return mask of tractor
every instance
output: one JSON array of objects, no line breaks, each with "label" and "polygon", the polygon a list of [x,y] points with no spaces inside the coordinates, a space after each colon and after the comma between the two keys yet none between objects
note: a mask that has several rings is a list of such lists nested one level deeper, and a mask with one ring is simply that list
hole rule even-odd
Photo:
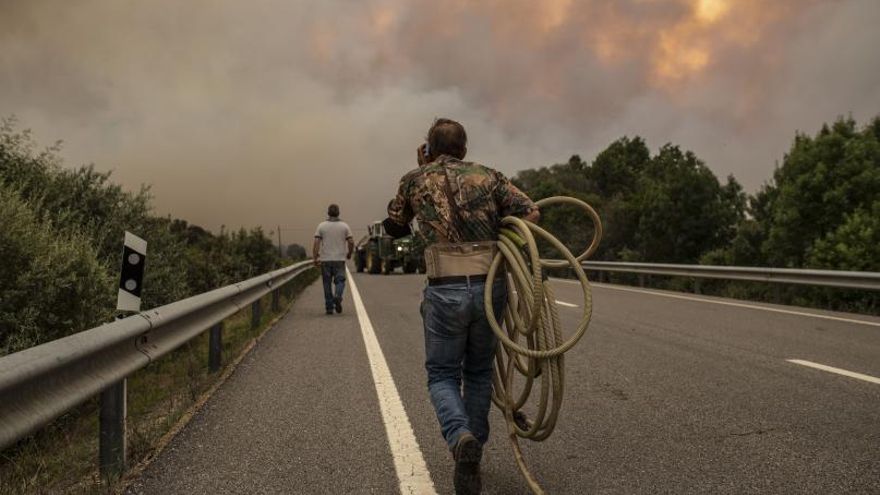
[{"label": "tractor", "polygon": [[391,274],[397,267],[401,267],[404,273],[425,273],[425,264],[423,254],[424,249],[421,242],[410,235],[395,240],[385,232],[382,222],[377,221],[368,226],[368,234],[358,241],[355,254],[355,263],[357,272]]}]

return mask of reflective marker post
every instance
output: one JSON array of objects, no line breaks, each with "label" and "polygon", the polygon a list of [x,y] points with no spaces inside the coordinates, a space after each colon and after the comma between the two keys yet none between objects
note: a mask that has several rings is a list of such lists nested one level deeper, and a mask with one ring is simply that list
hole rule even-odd
[{"label": "reflective marker post", "polygon": [[99,432],[99,461],[102,478],[111,479],[118,477],[126,470],[127,447],[126,434],[127,404],[127,380],[124,379],[111,385],[100,393]]},{"label": "reflective marker post", "polygon": [[121,273],[117,301],[117,311],[140,312],[141,296],[147,245],[146,241],[126,231],[122,257]]},{"label": "reflective marker post", "polygon": [[[100,395],[99,430],[99,464],[102,477],[108,479],[117,477],[125,471],[127,463],[126,421],[127,417],[127,380],[123,379],[104,389]],[[125,232],[120,279],[117,301],[117,312],[140,312],[142,286],[146,255],[146,241],[128,232]]]}]

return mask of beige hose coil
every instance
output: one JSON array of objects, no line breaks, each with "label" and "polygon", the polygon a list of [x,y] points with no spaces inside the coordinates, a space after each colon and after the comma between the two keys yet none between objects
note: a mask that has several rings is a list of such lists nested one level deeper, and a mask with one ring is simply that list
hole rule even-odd
[{"label": "beige hose coil", "polygon": [[[493,382],[493,402],[504,413],[516,462],[534,494],[545,493],[526,466],[519,444],[518,438],[543,441],[553,432],[561,408],[564,390],[564,353],[573,347],[585,333],[592,315],[592,289],[580,263],[596,251],[602,236],[602,225],[599,216],[589,204],[574,198],[556,196],[536,202],[541,209],[554,204],[573,205],[583,209],[594,225],[594,239],[583,253],[576,257],[559,240],[536,224],[514,217],[504,217],[502,233],[499,239],[499,251],[492,263],[488,274],[484,298],[485,309],[490,325],[502,344],[497,348]],[[570,268],[576,276],[583,290],[583,314],[573,334],[564,341],[555,297],[551,286],[545,283],[544,268]],[[492,289],[495,277],[507,275],[508,304],[504,312],[503,325],[497,321],[492,310]],[[540,258],[535,236],[548,242],[563,256],[564,260],[545,260]],[[538,388],[537,402],[532,411],[533,417],[527,419],[521,409],[529,402],[534,388]],[[514,376],[518,373],[524,380],[519,393],[514,392]]]}]

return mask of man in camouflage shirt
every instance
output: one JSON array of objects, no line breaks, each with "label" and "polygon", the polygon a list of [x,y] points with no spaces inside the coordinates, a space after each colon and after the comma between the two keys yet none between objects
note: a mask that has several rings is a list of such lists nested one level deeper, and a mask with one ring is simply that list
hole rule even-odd
[{"label": "man in camouflage shirt", "polygon": [[[479,467],[483,445],[489,437],[488,415],[491,404],[491,375],[497,340],[487,321],[483,299],[486,276],[429,278],[421,306],[424,328],[428,390],[444,437],[455,459],[455,493],[479,493],[481,486]],[[396,196],[389,205],[385,228],[390,235],[399,236],[409,233],[409,224],[414,218],[418,221],[419,233],[427,246],[440,242],[497,241],[502,217],[514,215],[536,223],[539,217],[538,207],[501,173],[479,164],[464,161],[467,139],[463,125],[451,120],[438,118],[428,133],[427,142],[418,148],[419,167],[403,176]],[[493,288],[493,311],[499,321],[506,303],[506,284],[500,277]]]},{"label": "man in camouflage shirt", "polygon": [[[415,217],[419,224],[419,234],[428,246],[437,242],[459,242],[497,240],[501,218],[511,215],[525,217],[537,209],[532,201],[499,172],[479,164],[464,161],[449,155],[442,155],[432,162],[408,173],[401,179],[399,192],[388,208],[389,218],[396,223],[406,225]],[[456,218],[445,192],[447,176],[460,213],[460,218]]]}]

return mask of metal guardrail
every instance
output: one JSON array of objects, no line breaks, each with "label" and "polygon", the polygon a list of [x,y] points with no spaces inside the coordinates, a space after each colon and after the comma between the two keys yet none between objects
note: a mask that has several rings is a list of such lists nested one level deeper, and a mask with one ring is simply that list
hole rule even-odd
[{"label": "metal guardrail", "polygon": [[278,289],[308,269],[312,261],[304,261],[250,279],[131,316],[0,358],[0,450],[41,427],[60,415],[208,330],[212,328],[211,361],[213,371],[219,367],[219,335],[222,321],[251,304],[255,320],[259,321],[261,297],[273,292],[273,306],[278,306]]},{"label": "metal guardrail", "polygon": [[810,285],[819,286],[855,289],[880,290],[880,273],[875,272],[799,269],[698,265],[588,261],[582,263],[583,269],[604,272],[612,272],[689,277],[698,279],[702,278]]}]

